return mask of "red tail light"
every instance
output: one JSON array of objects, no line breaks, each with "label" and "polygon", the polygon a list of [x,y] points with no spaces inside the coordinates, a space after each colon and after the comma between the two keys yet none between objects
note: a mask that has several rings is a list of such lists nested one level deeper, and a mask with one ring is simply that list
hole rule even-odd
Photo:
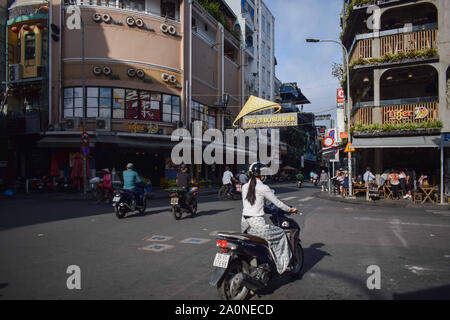
[{"label": "red tail light", "polygon": [[217,246],[223,248],[227,248],[228,246],[228,242],[225,240],[217,240]]}]

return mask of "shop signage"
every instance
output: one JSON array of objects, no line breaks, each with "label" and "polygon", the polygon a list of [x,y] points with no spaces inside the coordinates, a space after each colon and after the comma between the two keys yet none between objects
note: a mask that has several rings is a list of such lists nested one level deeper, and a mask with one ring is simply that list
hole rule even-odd
[{"label": "shop signage", "polygon": [[145,133],[154,134],[158,133],[159,127],[155,124],[148,124],[130,123],[126,123],[126,130],[127,130],[131,133]]},{"label": "shop signage", "polygon": [[354,148],[350,146],[352,146],[350,142],[348,142],[344,151],[346,153],[350,152],[354,152],[357,150]]},{"label": "shop signage", "polygon": [[402,108],[398,110],[393,110],[387,111],[389,120],[393,120],[400,121],[413,119],[414,120],[418,120],[426,118],[428,116],[429,112],[427,108],[422,106],[417,106],[419,107],[414,108],[414,110],[403,110],[403,108]]},{"label": "shop signage", "polygon": [[344,107],[345,99],[344,89],[340,88],[337,91],[337,107],[340,108]]},{"label": "shop signage", "polygon": [[279,127],[298,126],[298,118],[297,113],[282,113],[280,114],[256,115],[249,116],[245,116],[243,119],[242,125],[244,129],[257,128],[270,128]]}]

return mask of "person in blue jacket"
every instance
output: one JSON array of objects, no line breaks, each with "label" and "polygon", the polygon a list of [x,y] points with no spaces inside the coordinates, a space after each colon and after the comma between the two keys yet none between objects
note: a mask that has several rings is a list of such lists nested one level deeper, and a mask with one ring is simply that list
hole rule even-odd
[{"label": "person in blue jacket", "polygon": [[135,170],[134,172],[134,166],[132,163],[128,163],[126,167],[127,170],[123,171],[123,175],[124,185],[123,189],[130,191],[135,195],[135,197],[141,198],[141,194],[143,193],[138,186],[138,184],[142,183],[143,182],[139,175]]}]

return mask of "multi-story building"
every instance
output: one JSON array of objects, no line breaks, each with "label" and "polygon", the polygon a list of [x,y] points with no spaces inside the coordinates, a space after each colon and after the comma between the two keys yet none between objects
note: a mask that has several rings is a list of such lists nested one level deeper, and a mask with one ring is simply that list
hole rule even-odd
[{"label": "multi-story building", "polygon": [[276,61],[274,51],[275,45],[274,38],[275,18],[262,0],[225,0],[237,16],[241,31],[243,44],[245,48],[244,62],[245,72],[244,71],[245,86],[244,90],[246,100],[251,95],[257,96],[261,98],[273,101],[276,95],[275,72]]},{"label": "multi-story building", "polygon": [[[450,107],[448,99],[450,68],[449,24],[450,2],[446,0],[414,1],[352,1],[346,0],[341,18],[343,30],[341,39],[349,51],[350,61],[350,91],[352,110],[353,144],[357,149],[355,165],[357,173],[362,173],[366,166],[371,166],[378,174],[387,169],[398,169],[413,168],[419,173],[424,172],[433,177],[434,184],[439,184],[440,154],[439,148],[442,134],[450,132]],[[371,7],[374,3],[378,7]]]},{"label": "multi-story building", "polygon": [[309,113],[303,112],[303,105],[311,102],[305,97],[296,83],[285,83],[280,86],[280,95],[282,108],[281,112],[284,113],[298,112],[298,126],[292,127],[281,128],[281,133],[280,137],[281,143],[281,158],[283,166],[288,165],[297,168],[302,168],[305,170],[315,169],[318,164],[318,147],[317,130],[315,124],[315,117],[313,113]]},{"label": "multi-story building", "polygon": [[[178,0],[53,0],[44,20],[25,22],[23,15],[10,17],[8,21],[8,49],[26,54],[22,60],[10,60],[9,65],[18,64],[21,81],[29,84],[31,80],[25,80],[31,69],[42,86],[43,98],[39,99],[34,94],[27,98],[21,93],[11,93],[8,99],[8,113],[13,111],[22,112],[25,105],[40,105],[40,114],[46,117],[39,131],[39,141],[34,145],[31,140],[18,155],[18,159],[36,159],[25,166],[20,175],[29,176],[48,169],[52,155],[57,158],[61,170],[70,168],[74,154],[80,151],[83,119],[83,81],[85,85],[86,124],[91,152],[89,158],[90,169],[114,168],[122,171],[126,163],[133,162],[143,175],[157,185],[167,179],[173,178],[174,170],[170,160],[171,150],[175,143],[170,140],[174,129],[182,127],[191,130],[193,121],[203,121],[203,128],[225,128],[224,114],[236,115],[241,107],[241,52],[239,35],[235,27],[236,17],[223,1],[214,1],[220,5],[220,12],[207,10],[198,1]],[[46,54],[46,33],[42,32],[42,41],[28,44],[25,23],[37,39],[39,30],[50,30],[51,38]],[[218,176],[218,170],[215,166],[193,166],[194,174],[198,177]],[[25,65],[32,52],[35,59],[34,69]],[[16,0],[28,7],[35,6],[36,1]],[[77,26],[77,9],[81,14],[82,24]],[[85,56],[82,56],[82,40],[84,40]],[[22,42],[14,40],[23,33]],[[17,97],[25,97],[28,102],[20,101]],[[85,25],[82,39],[81,25]],[[75,11],[69,8],[75,4]]]}]

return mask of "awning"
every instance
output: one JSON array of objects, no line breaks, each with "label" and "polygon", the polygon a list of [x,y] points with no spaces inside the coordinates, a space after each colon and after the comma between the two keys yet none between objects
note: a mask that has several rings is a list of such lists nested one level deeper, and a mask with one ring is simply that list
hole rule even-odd
[{"label": "awning", "polygon": [[353,138],[352,147],[359,149],[382,148],[439,148],[441,143],[441,136],[409,136],[407,137],[387,137],[365,138]]}]

